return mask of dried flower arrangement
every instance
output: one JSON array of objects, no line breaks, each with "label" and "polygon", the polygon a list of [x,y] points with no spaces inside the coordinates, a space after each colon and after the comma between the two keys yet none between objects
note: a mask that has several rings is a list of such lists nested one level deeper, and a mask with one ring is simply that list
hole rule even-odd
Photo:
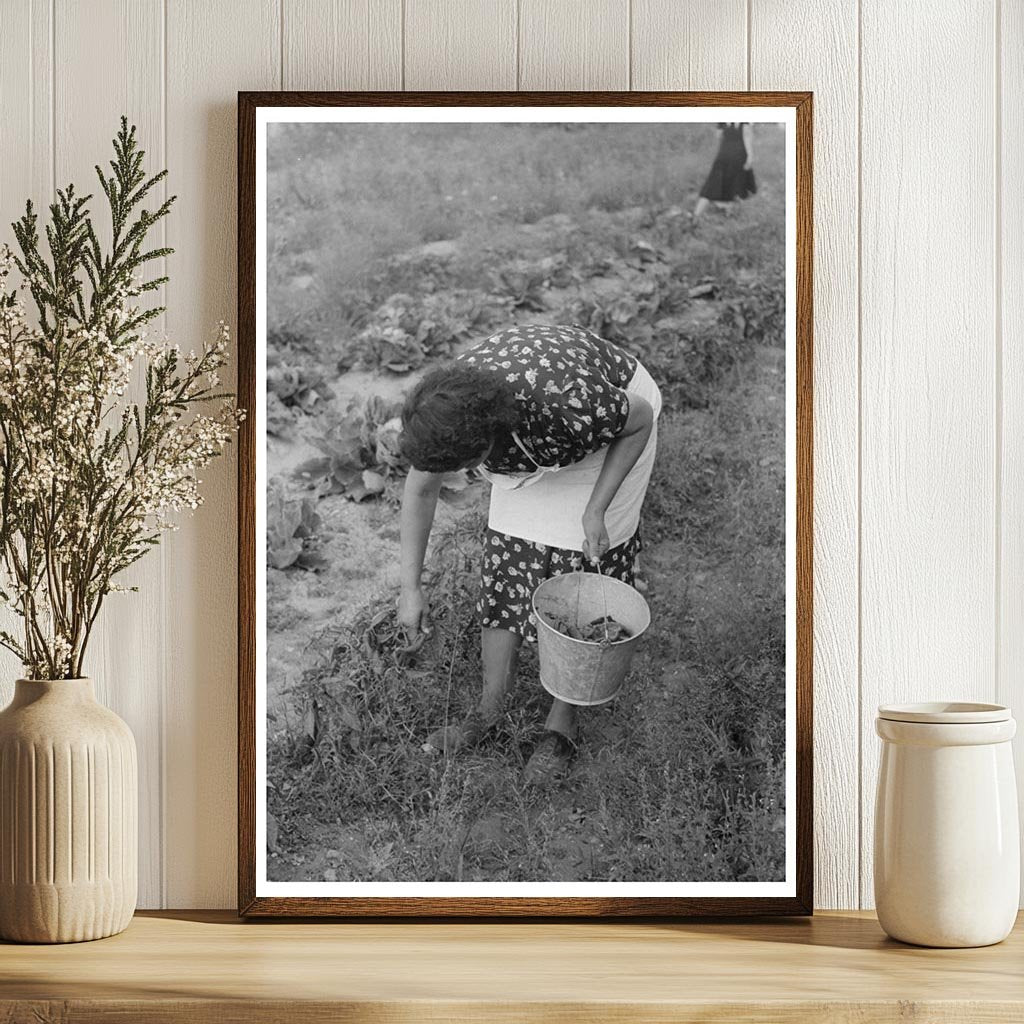
[{"label": "dried flower arrangement", "polygon": [[[168,172],[147,176],[134,128],[122,117],[109,176],[95,168],[110,211],[110,243],[101,243],[87,206],[92,196],[77,196],[73,186],[57,191],[42,245],[32,204],[13,226],[19,252],[0,247],[0,564],[0,601],[20,619],[19,635],[0,629],[0,644],[19,656],[30,679],[80,678],[90,635],[106,595],[121,589],[115,577],[157,543],[162,531],[175,528],[171,515],[200,505],[198,472],[224,450],[242,417],[231,394],[220,390],[218,372],[227,362],[228,330],[222,323],[214,341],[184,355],[175,345],[148,337],[146,327],[165,307],[147,305],[143,296],[158,289],[168,278],[143,279],[146,265],[173,252],[168,248],[145,249],[147,234],[171,210],[172,196],[150,211],[140,205]],[[26,309],[25,290],[35,305],[33,318]]]}]

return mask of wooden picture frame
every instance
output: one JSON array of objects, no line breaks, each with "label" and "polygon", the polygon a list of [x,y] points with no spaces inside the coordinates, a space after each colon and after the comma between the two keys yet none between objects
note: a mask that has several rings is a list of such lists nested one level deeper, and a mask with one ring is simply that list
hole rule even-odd
[{"label": "wooden picture frame", "polygon": [[[808,92],[475,92],[453,93],[239,92],[238,105],[238,402],[249,412],[240,432],[238,471],[238,894],[239,914],[249,917],[316,916],[348,917],[625,918],[812,914],[813,898],[812,795],[812,195],[812,95]],[[793,735],[786,759],[794,761],[796,805],[786,808],[795,821],[795,866],[786,878],[792,894],[771,896],[535,896],[351,896],[265,895],[257,890],[258,805],[257,780],[256,558],[265,556],[257,538],[257,424],[263,411],[256,407],[257,309],[257,114],[262,108],[429,107],[482,107],[689,107],[785,107],[795,113],[795,281],[789,293],[794,310],[795,366],[795,625]]]}]

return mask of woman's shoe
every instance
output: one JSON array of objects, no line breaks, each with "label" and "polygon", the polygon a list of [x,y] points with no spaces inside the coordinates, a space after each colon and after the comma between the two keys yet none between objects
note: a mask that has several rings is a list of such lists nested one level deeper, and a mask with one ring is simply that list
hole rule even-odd
[{"label": "woman's shoe", "polygon": [[480,743],[496,724],[497,718],[487,719],[480,710],[476,709],[468,714],[461,722],[450,724],[433,731],[424,743],[424,749],[439,753],[451,753],[472,747]]},{"label": "woman's shoe", "polygon": [[537,745],[520,775],[520,784],[528,786],[547,786],[564,776],[577,750],[577,744],[560,732],[549,730]]}]

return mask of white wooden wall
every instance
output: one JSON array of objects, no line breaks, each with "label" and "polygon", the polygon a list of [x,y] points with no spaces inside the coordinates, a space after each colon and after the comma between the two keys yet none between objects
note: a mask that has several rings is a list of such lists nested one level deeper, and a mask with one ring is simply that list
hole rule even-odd
[{"label": "white wooden wall", "polygon": [[[0,224],[12,220],[27,195],[44,202],[56,183],[87,183],[123,111],[137,124],[154,166],[168,165],[179,201],[165,227],[172,256],[164,328],[186,346],[234,311],[235,92],[241,89],[810,89],[815,92],[816,266],[816,887],[819,907],[871,906],[871,810],[877,758],[873,711],[881,701],[954,697],[1005,701],[1024,709],[1024,33],[1023,0],[349,0],[0,0]],[[235,617],[234,462],[230,458],[207,474],[206,507],[133,573],[141,595],[112,600],[91,663],[102,695],[136,730],[142,770],[142,906],[209,907],[233,905],[235,861]],[[18,666],[0,664],[3,698]]]}]

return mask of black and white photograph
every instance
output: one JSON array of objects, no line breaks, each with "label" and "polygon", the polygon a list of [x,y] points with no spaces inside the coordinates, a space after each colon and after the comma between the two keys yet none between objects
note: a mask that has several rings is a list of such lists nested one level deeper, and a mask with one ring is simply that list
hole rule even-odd
[{"label": "black and white photograph", "polygon": [[256,492],[257,894],[272,896],[792,895],[794,881],[795,437],[793,116],[784,107],[635,110],[581,109],[270,111],[257,132]]}]

